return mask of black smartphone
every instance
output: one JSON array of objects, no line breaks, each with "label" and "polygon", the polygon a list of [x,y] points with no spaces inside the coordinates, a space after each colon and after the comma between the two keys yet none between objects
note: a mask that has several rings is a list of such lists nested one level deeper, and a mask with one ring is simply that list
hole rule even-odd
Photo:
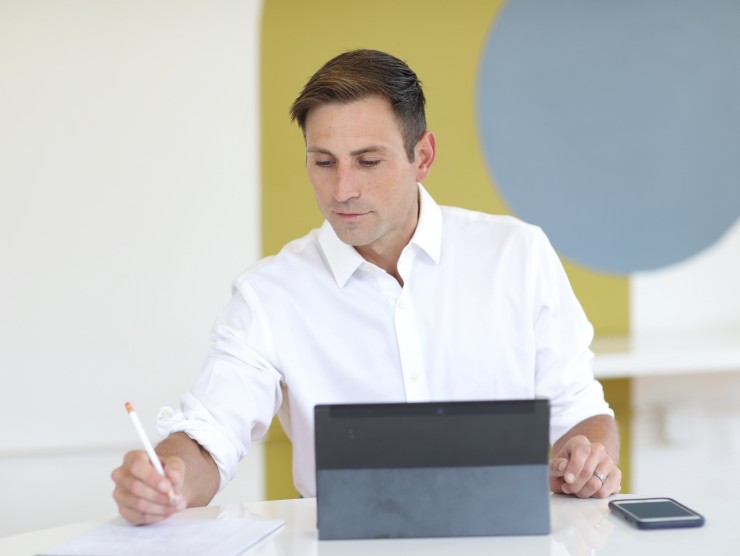
[{"label": "black smartphone", "polygon": [[704,517],[691,509],[670,498],[646,498],[642,499],[623,499],[610,501],[608,505],[611,511],[641,529],[696,527],[702,526],[705,522]]}]

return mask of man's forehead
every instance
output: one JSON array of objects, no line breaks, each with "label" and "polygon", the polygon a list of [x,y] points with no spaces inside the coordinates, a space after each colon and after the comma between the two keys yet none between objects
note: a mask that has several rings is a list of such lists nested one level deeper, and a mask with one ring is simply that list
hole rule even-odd
[{"label": "man's forehead", "polygon": [[358,154],[362,151],[366,152],[402,148],[404,143],[401,129],[388,101],[380,97],[370,97],[349,103],[332,103],[323,105],[309,112],[304,129],[304,137],[308,153],[326,151]]},{"label": "man's forehead", "polygon": [[320,121],[322,129],[328,126],[333,128],[339,126],[347,127],[360,126],[376,126],[387,129],[389,125],[393,124],[393,128],[400,132],[400,127],[389,101],[383,97],[374,95],[349,102],[333,102],[325,103],[310,109],[307,114],[304,131],[307,135]]}]

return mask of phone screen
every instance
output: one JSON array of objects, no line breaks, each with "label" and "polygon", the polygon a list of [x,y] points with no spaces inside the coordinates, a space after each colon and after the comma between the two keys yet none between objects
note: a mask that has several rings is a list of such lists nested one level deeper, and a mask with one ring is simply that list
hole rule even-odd
[{"label": "phone screen", "polygon": [[637,501],[633,502],[625,501],[620,502],[620,506],[632,514],[639,519],[664,518],[691,517],[695,515],[684,508],[671,501],[665,500],[656,500],[652,501]]}]

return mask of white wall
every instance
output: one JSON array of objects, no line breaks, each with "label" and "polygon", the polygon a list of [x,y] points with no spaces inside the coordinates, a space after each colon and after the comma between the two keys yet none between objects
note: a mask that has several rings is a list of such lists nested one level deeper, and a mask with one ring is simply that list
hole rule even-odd
[{"label": "white wall", "polygon": [[[101,508],[112,515],[110,471],[125,450],[139,445],[122,404],[130,399],[154,439],[154,415],[160,405],[175,405],[198,371],[209,344],[209,327],[230,294],[230,279],[257,259],[259,253],[258,62],[260,1],[244,0],[61,1],[3,0],[0,4],[0,348],[2,442],[0,446],[0,536],[52,523],[42,516],[57,515],[56,523],[101,518]],[[254,478],[241,499],[262,495],[261,482]],[[261,460],[244,464],[260,470]]]},{"label": "white wall", "polygon": [[[32,530],[86,521],[100,522],[117,515],[117,509],[111,495],[113,486],[110,476],[111,471],[120,464],[123,451],[129,448],[139,446],[131,445],[113,449],[83,451],[71,450],[58,453],[40,452],[35,454],[0,457],[0,476],[3,480],[0,510],[0,537]],[[242,462],[236,478],[211,501],[216,505],[251,501],[264,499],[264,459],[263,444],[259,443]]]},{"label": "white wall", "polygon": [[[634,492],[671,494],[676,497],[688,496],[740,497],[740,484],[729,479],[735,472],[740,451],[740,372],[726,374],[702,372],[700,368],[696,374],[685,376],[674,375],[636,379],[633,384],[633,488]],[[714,329],[725,336],[728,329],[740,330],[740,218],[723,237],[708,249],[680,263],[654,271],[635,274],[631,279],[631,330],[637,336],[674,331],[679,339],[689,331],[702,330],[701,336],[709,336]]]},{"label": "white wall", "polygon": [[631,278],[630,289],[631,331],[638,334],[670,330],[685,330],[740,327],[740,217],[734,225],[712,246],[684,261],[656,271],[635,273]]}]

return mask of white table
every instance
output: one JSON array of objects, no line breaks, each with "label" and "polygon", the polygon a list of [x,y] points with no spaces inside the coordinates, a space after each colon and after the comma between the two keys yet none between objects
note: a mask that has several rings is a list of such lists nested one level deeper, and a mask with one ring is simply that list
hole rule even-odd
[{"label": "white table", "polygon": [[[262,502],[215,507],[189,509],[179,515],[183,517],[209,519],[225,518],[250,519],[256,517],[285,520],[284,527],[246,553],[255,556],[411,556],[416,554],[427,556],[468,556],[516,555],[529,556],[545,554],[642,556],[731,555],[740,553],[740,500],[694,499],[679,500],[706,516],[707,523],[702,528],[653,531],[638,531],[610,513],[605,500],[581,500],[564,496],[551,496],[552,533],[548,536],[370,540],[360,541],[318,541],[316,526],[316,507],[314,499]],[[48,529],[0,539],[0,553],[4,556],[30,556],[74,537],[94,527],[97,523],[84,523]]]}]

